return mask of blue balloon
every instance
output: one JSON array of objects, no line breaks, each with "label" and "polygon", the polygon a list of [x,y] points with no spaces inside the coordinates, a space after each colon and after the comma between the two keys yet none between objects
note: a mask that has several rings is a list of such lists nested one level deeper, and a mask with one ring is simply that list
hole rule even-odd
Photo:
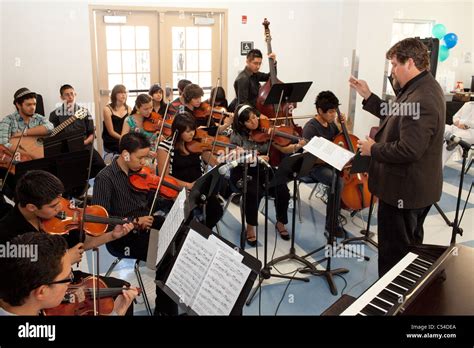
[{"label": "blue balloon", "polygon": [[454,33],[449,33],[444,36],[444,41],[447,48],[450,49],[456,46],[458,39],[457,35]]},{"label": "blue balloon", "polygon": [[442,24],[437,24],[432,28],[432,32],[433,36],[441,40],[445,35],[446,33],[446,27]]},{"label": "blue balloon", "polygon": [[449,50],[446,45],[441,45],[439,48],[439,61],[443,62],[444,61],[449,57]]}]

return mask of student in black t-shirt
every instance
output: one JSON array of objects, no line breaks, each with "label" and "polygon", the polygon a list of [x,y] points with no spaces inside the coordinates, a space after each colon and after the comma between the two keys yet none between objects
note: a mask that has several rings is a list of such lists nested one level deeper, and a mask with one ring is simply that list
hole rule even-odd
[{"label": "student in black t-shirt", "polygon": [[[94,125],[92,117],[87,110],[88,114],[86,118],[74,121],[73,123],[60,132],[63,133],[70,133],[76,131],[81,131],[84,135],[84,143],[85,149],[94,151],[93,152],[91,171],[91,178],[93,178],[105,167],[105,163],[99,153],[93,148],[94,134]],[[76,93],[73,87],[68,84],[66,84],[60,87],[60,97],[63,102],[63,104],[51,112],[49,118],[50,122],[56,127],[70,118],[81,108],[76,102]]]},{"label": "student in black t-shirt", "polygon": [[[337,110],[339,103],[338,98],[330,91],[323,91],[318,94],[315,102],[317,113],[314,118],[307,122],[303,129],[303,137],[309,141],[315,136],[322,137],[330,141],[332,141],[340,132],[337,123],[336,125],[337,115]],[[332,176],[333,174],[332,167],[326,164],[322,165],[318,164],[311,171],[309,176],[313,180],[321,183],[330,187],[332,186]],[[336,226],[336,237],[344,237],[345,231],[342,226]],[[336,199],[336,207],[337,217],[340,213],[340,193]],[[326,212],[326,230],[328,230],[329,219],[330,213],[328,204]],[[342,190],[343,186],[343,181],[339,179],[339,194]],[[343,121],[345,121],[345,116],[342,115]]]}]

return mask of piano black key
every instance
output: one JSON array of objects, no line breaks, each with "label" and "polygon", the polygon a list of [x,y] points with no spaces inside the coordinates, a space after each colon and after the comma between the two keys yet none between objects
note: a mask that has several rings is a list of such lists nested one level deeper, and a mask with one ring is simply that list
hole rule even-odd
[{"label": "piano black key", "polygon": [[405,277],[410,279],[416,282],[420,277],[421,276],[416,275],[405,270],[401,272],[401,275],[405,276]]},{"label": "piano black key", "polygon": [[364,314],[373,316],[376,315],[382,315],[385,313],[370,305],[367,305],[360,311]]},{"label": "piano black key", "polygon": [[388,304],[388,303],[381,300],[376,297],[370,303],[385,310],[386,311],[388,311],[392,306]]},{"label": "piano black key", "polygon": [[379,297],[390,302],[390,303],[395,304],[398,302],[399,298],[400,297],[391,292],[385,289],[381,291],[381,293],[377,296]]},{"label": "piano black key", "polygon": [[377,314],[374,315],[385,315],[386,313],[386,311],[380,309],[375,306],[373,306],[370,302],[367,306],[367,307],[371,307],[369,308]]},{"label": "piano black key", "polygon": [[393,284],[401,286],[404,290],[405,292],[409,290],[411,287],[412,283],[411,283],[404,279],[399,276],[397,276],[392,282]]},{"label": "piano black key", "polygon": [[426,270],[425,270],[421,268],[417,265],[412,263],[406,268],[420,275],[421,276],[426,273]]},{"label": "piano black key", "polygon": [[401,296],[405,294],[406,292],[406,290],[401,288],[395,284],[394,283],[390,283],[386,288],[396,293]]},{"label": "piano black key", "polygon": [[420,257],[416,258],[418,259],[413,260],[412,264],[413,263],[418,263],[427,269],[430,268],[430,267],[433,263],[426,260]]}]

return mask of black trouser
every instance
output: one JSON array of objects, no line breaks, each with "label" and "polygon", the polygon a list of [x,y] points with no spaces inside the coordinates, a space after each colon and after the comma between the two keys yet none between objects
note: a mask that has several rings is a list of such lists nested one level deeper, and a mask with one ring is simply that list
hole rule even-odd
[{"label": "black trouser", "polygon": [[409,251],[409,246],[422,244],[424,235],[423,226],[424,221],[432,205],[424,208],[414,209],[400,209],[379,200],[378,211],[378,245],[379,255],[378,259],[379,277],[381,277],[397,264]]},{"label": "black trouser", "polygon": [[[126,281],[117,278],[111,277],[107,277],[99,276],[99,280],[100,278],[106,284],[108,288],[121,288],[124,286],[129,287],[131,284]],[[77,282],[86,277],[90,276],[92,275],[78,270],[73,271],[75,282]],[[134,309],[133,302],[132,302],[127,311],[125,315],[129,316],[133,316]],[[113,298],[115,299],[118,295]]]},{"label": "black trouser", "polygon": [[[250,166],[247,174],[253,178],[247,182],[247,191],[245,208],[246,222],[251,225],[256,226],[258,225],[258,209],[260,201],[264,196],[265,192],[264,186],[265,182],[265,170],[261,165],[259,168]],[[283,184],[269,189],[269,195],[275,198],[276,217],[278,222],[285,224],[288,224],[288,206],[290,198],[289,190],[286,184]],[[243,177],[244,170],[242,166],[238,166],[232,170],[230,179],[235,187],[236,185],[241,191],[242,189],[238,183]],[[272,174],[269,172],[269,180],[271,183]]]},{"label": "black trouser", "polygon": [[[312,169],[308,175],[313,181],[321,183],[329,187],[330,191],[332,189],[333,179],[333,168],[326,165],[317,165]],[[341,208],[341,200],[340,198],[344,184],[344,183],[341,177],[337,179],[339,185],[338,190],[336,190],[335,202],[335,206],[336,214],[335,212],[336,219],[339,217]],[[331,206],[328,199],[328,203],[326,207],[326,222],[325,227],[329,232],[330,225],[329,227],[330,220],[329,218],[333,212],[331,210]],[[337,219],[336,221],[336,227],[337,225]]]}]

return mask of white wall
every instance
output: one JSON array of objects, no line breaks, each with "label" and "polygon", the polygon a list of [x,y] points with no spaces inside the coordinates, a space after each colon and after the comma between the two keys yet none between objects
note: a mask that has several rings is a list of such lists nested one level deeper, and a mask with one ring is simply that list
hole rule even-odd
[{"label": "white wall", "polygon": [[[72,83],[78,92],[78,101],[93,103],[91,50],[89,27],[88,4],[106,4],[132,7],[137,6],[227,8],[229,16],[228,37],[228,81],[227,90],[229,98],[234,96],[232,84],[237,72],[244,67],[244,57],[240,56],[240,41],[254,41],[256,46],[265,52],[262,22],[264,17],[268,17],[273,40],[272,44],[278,60],[278,76],[283,82],[302,81],[314,81],[305,101],[295,110],[296,115],[314,114],[314,98],[319,91],[330,89],[338,95],[342,103],[341,111],[347,110],[349,90],[347,82],[350,71],[352,49],[356,48],[360,58],[360,77],[368,81],[374,92],[381,94],[385,52],[390,46],[392,22],[394,18],[432,19],[447,26],[448,30],[457,33],[460,40],[447,61],[439,65],[439,71],[453,70],[457,79],[462,79],[467,85],[474,70],[474,65],[462,63],[462,54],[466,51],[474,52],[472,20],[474,16],[472,1],[457,2],[449,1],[427,2],[423,1],[409,2],[325,1],[255,1],[249,2],[209,0],[205,2],[183,1],[85,1],[0,1],[1,54],[0,115],[5,115],[13,111],[12,98],[15,89],[25,86],[42,94],[45,102],[45,110],[50,111],[58,101],[58,87],[64,83]],[[356,112],[355,133],[360,136],[364,135],[375,121],[358,108]],[[241,15],[247,15],[249,24],[241,25]],[[15,57],[21,58],[21,67],[14,67]],[[262,71],[268,71],[268,65],[266,61]],[[453,67],[454,58],[458,58],[458,65]],[[348,59],[349,65],[344,65],[344,58]],[[293,10],[293,19],[289,18]]]}]

